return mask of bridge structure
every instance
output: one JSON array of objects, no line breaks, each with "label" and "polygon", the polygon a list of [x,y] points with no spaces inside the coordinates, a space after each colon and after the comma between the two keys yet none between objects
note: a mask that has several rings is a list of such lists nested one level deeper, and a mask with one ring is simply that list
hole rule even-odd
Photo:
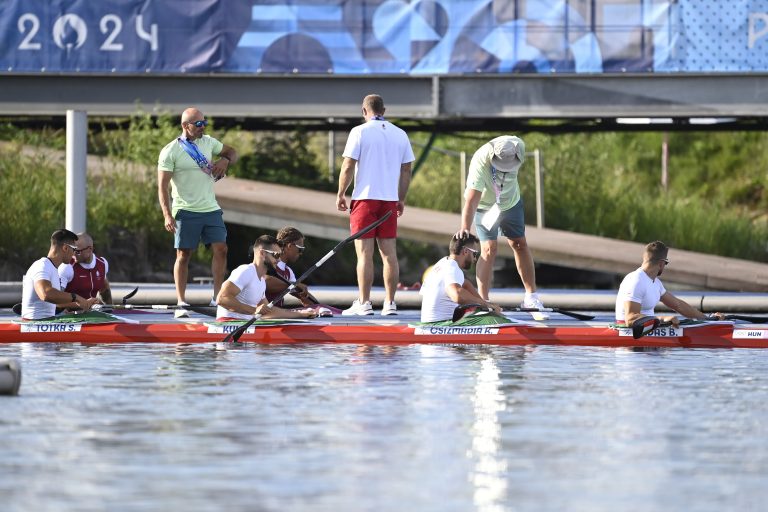
[{"label": "bridge structure", "polygon": [[[301,126],[318,130],[346,130],[360,122],[360,104],[364,95],[375,92],[384,96],[388,115],[411,125],[411,129],[446,132],[463,130],[586,131],[627,129],[664,130],[751,130],[768,128],[768,73],[644,74],[497,74],[420,76],[416,75],[347,76],[230,74],[135,75],[12,73],[3,75],[0,96],[0,116],[44,116],[62,119],[67,110],[83,110],[91,116],[126,116],[142,111],[152,114],[171,113],[176,115],[192,104],[211,116],[249,128],[277,129]],[[559,121],[544,124],[541,120]]]}]

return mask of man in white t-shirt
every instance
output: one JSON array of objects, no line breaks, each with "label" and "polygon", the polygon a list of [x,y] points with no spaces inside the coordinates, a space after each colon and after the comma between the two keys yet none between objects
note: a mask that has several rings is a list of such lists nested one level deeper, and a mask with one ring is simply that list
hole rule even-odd
[{"label": "man in white t-shirt", "polygon": [[[660,301],[669,308],[686,317],[700,320],[707,319],[706,315],[666,290],[659,277],[670,263],[668,256],[668,248],[662,241],[654,241],[645,246],[642,266],[625,276],[619,288],[615,306],[616,322],[630,325],[640,318],[655,315],[654,311],[656,304]],[[669,322],[676,327],[680,324],[676,315],[658,316],[662,322]],[[719,319],[725,319],[721,313],[715,313],[713,316]]]},{"label": "man in white t-shirt", "polygon": [[314,309],[288,310],[274,306],[269,308],[266,298],[266,285],[267,265],[275,266],[280,256],[280,249],[276,239],[268,235],[262,235],[257,239],[252,248],[253,252],[253,261],[249,264],[241,265],[232,271],[228,279],[224,282],[216,299],[218,305],[217,312],[217,319],[241,319],[248,320],[258,313],[264,318],[313,318],[318,315]]},{"label": "man in white t-shirt", "polygon": [[350,206],[350,232],[355,233],[379,219],[388,212],[396,214],[370,232],[355,241],[359,295],[350,308],[343,311],[342,315],[373,315],[373,310],[370,301],[370,292],[373,281],[373,255],[375,238],[382,259],[385,294],[381,315],[396,315],[395,293],[399,279],[399,267],[396,250],[397,218],[403,213],[405,200],[411,179],[412,163],[415,159],[407,134],[403,130],[383,119],[385,110],[383,100],[380,96],[373,94],[365,97],[362,106],[362,112],[366,122],[351,130],[344,151],[336,203],[339,211],[347,211],[346,191],[354,179],[354,186]]},{"label": "man in white t-shirt", "polygon": [[469,280],[465,279],[463,271],[470,268],[473,262],[477,261],[479,253],[478,245],[479,239],[471,234],[461,238],[453,237],[449,245],[449,256],[442,258],[428,272],[425,281],[420,290],[422,296],[421,317],[421,322],[429,322],[450,320],[457,305],[478,303],[488,308],[498,314],[502,313],[500,307],[483,299]]},{"label": "man in white t-shirt", "polygon": [[64,262],[70,261],[76,249],[77,235],[71,231],[64,229],[58,229],[51,236],[51,244],[47,256],[35,261],[29,268],[23,278],[22,293],[22,319],[35,320],[54,316],[56,312],[56,307],[77,308],[87,311],[99,300],[95,298],[87,299],[75,293],[62,291],[57,267]]}]

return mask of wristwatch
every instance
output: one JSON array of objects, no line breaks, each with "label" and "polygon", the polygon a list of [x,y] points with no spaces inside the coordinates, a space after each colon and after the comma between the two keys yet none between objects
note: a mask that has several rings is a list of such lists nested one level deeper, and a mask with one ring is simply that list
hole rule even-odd
[{"label": "wristwatch", "polygon": [[71,293],[71,296],[72,302],[77,302],[77,294],[75,293]]}]

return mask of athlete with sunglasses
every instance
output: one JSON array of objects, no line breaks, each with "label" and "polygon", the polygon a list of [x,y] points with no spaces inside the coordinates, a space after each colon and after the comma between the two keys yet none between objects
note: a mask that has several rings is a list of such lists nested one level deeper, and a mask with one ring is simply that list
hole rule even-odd
[{"label": "athlete with sunglasses", "polygon": [[268,235],[262,235],[256,240],[251,249],[253,258],[251,263],[242,265],[233,270],[228,279],[224,282],[216,299],[218,305],[217,316],[218,320],[239,319],[250,320],[256,313],[265,318],[313,318],[317,316],[317,312],[313,309],[288,310],[277,306],[269,307],[266,292],[267,287],[266,280],[268,266],[275,266],[280,257],[281,251],[276,239]]},{"label": "athlete with sunglasses", "polygon": [[109,267],[107,260],[103,257],[94,254],[94,245],[92,237],[88,233],[82,232],[77,234],[76,250],[72,259],[61,264],[58,268],[61,285],[68,292],[73,292],[85,298],[94,298],[98,295],[102,304],[112,304],[112,297],[110,284],[107,278]]}]

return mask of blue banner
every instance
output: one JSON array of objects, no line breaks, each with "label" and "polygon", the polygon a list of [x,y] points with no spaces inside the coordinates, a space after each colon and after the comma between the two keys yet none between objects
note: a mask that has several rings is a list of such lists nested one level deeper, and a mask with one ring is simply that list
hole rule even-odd
[{"label": "blue banner", "polygon": [[0,69],[6,72],[127,73],[202,73],[393,74],[424,75],[457,73],[768,72],[768,0],[297,0],[293,1],[199,0],[0,0]]}]

